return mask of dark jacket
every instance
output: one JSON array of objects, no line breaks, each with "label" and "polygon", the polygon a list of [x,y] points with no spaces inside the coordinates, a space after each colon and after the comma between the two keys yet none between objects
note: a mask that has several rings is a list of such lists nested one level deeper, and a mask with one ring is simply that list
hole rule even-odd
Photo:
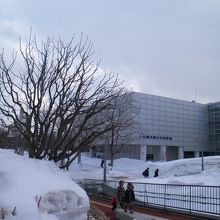
[{"label": "dark jacket", "polygon": [[159,176],[158,172],[159,174],[159,169],[156,169],[155,172],[154,177],[158,177]]},{"label": "dark jacket", "polygon": [[127,189],[125,192],[125,201],[126,203],[130,203],[135,200],[135,195],[133,190],[131,189]]},{"label": "dark jacket", "polygon": [[144,177],[149,177],[149,169],[145,169],[142,174]]}]

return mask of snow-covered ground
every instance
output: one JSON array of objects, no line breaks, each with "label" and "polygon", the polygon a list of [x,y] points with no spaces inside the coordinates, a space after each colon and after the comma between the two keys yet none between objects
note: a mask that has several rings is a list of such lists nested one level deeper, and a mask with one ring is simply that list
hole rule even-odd
[{"label": "snow-covered ground", "polygon": [[[53,162],[30,159],[24,156],[19,156],[8,150],[0,150],[0,220],[4,214],[5,219],[16,220],[71,220],[87,220],[87,212],[89,208],[89,203],[87,195],[83,189],[82,189],[68,177],[65,172],[60,170]],[[16,215],[12,215],[13,210],[15,210]]]},{"label": "snow-covered ground", "polygon": [[[60,170],[53,162],[44,161],[30,159],[26,156],[19,156],[8,150],[0,150],[0,219],[3,211],[6,219],[11,220],[63,220],[76,219],[80,220],[87,219],[87,213],[89,206],[88,198],[85,192],[75,183],[84,179],[103,179],[103,168],[100,167],[101,159],[95,158],[91,158],[87,153],[83,154],[81,163],[77,165],[77,160],[70,166],[69,172]],[[127,181],[146,183],[183,184],[220,186],[220,156],[204,157],[204,166],[205,170],[201,172],[201,158],[185,159],[167,162],[145,162],[138,160],[124,158],[115,160],[113,168],[108,167],[107,178],[110,180],[118,180],[123,179]],[[150,178],[144,178],[141,173],[149,166],[150,174]],[[159,168],[159,177],[154,179],[153,175],[156,168]],[[13,217],[12,213],[14,209],[16,214]]]},{"label": "snow-covered ground", "polygon": [[[107,183],[111,187],[116,188],[120,179],[133,183],[137,201],[147,202],[148,204],[152,204],[168,208],[174,208],[197,213],[209,213],[219,217],[220,210],[219,203],[220,188],[215,186],[220,186],[220,156],[213,157],[204,157],[204,171],[202,171],[202,158],[185,159],[167,162],[145,162],[138,160],[129,159],[125,158],[116,160],[114,162],[114,166],[112,169],[108,168],[108,172],[107,179],[116,181],[115,183],[111,182]],[[96,158],[90,158],[87,156],[82,157],[82,163],[72,165],[69,173],[72,179],[79,181],[85,178],[92,179],[96,178],[102,180],[103,178],[103,168],[100,167],[101,160]],[[145,179],[142,175],[143,170],[148,167],[150,171],[150,177]],[[154,171],[158,168],[159,170],[159,177],[154,178]],[[102,192],[104,188],[98,190]],[[156,183],[158,185],[151,185]],[[169,186],[164,184],[171,184]],[[210,187],[203,187],[205,186],[212,186]]]},{"label": "snow-covered ground", "polygon": [[[112,170],[108,169],[107,179],[111,180],[115,180],[122,179],[134,182],[152,183],[175,184],[194,184],[203,185],[220,186],[220,156],[213,156],[211,157],[204,157],[204,171],[202,171],[202,162],[201,158],[184,159],[166,162],[145,162],[143,161],[125,158],[117,159],[114,162],[114,166]],[[90,158],[88,154],[84,154],[82,157],[81,164],[77,164],[77,160],[73,163],[69,170],[69,174],[72,179],[76,181],[81,180],[85,178],[90,179],[103,179],[103,168],[100,167],[101,159],[95,158]],[[143,170],[147,168],[149,166],[150,174],[149,178],[144,178],[142,175]],[[157,167],[159,170],[159,177],[154,179],[153,174]],[[110,162],[108,160],[107,164]]]}]

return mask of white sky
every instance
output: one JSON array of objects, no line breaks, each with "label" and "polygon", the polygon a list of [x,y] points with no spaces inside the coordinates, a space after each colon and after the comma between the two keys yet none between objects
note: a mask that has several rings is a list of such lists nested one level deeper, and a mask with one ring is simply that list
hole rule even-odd
[{"label": "white sky", "polygon": [[82,31],[94,44],[95,60],[101,59],[101,67],[106,70],[116,72],[125,83],[136,91],[186,100],[196,100],[203,103],[214,101],[220,101],[219,83],[220,79],[220,0],[214,0],[140,0],[136,1],[130,0],[63,0],[37,0],[1,0],[0,15],[0,48],[11,49],[17,46],[19,35],[29,35],[30,26],[40,39],[49,36],[55,37],[59,36],[66,41],[75,33],[79,35]]}]

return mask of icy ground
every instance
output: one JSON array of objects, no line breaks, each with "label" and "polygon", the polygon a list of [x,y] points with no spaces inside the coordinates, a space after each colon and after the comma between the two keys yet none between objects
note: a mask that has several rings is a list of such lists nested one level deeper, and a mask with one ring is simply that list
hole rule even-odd
[{"label": "icy ground", "polygon": [[[201,164],[202,161],[201,158],[184,159],[167,162],[145,162],[138,160],[123,158],[114,160],[114,166],[111,171],[108,167],[107,178],[113,180],[123,179],[135,182],[153,183],[176,184],[192,184],[205,185],[220,186],[220,156],[214,156],[212,157],[204,157],[204,171],[201,170],[202,165]],[[99,179],[103,179],[103,168],[100,167],[101,159],[95,158],[90,158],[88,154],[83,154],[81,164],[77,164],[77,160],[69,169],[69,174],[72,179],[76,181],[82,180],[84,178]],[[149,167],[150,173],[150,178],[143,178],[142,171],[148,167]],[[156,168],[159,168],[159,178],[154,178],[153,176]],[[107,164],[110,162],[108,160]]]}]

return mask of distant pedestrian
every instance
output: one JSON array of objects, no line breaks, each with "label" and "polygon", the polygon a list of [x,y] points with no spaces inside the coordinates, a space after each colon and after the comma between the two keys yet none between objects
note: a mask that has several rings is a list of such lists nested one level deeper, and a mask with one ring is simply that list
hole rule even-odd
[{"label": "distant pedestrian", "polygon": [[104,165],[104,159],[102,158],[100,166],[101,166],[102,169]]},{"label": "distant pedestrian", "polygon": [[130,211],[130,213],[133,213],[132,206],[132,202],[135,201],[134,186],[133,187],[132,183],[128,183],[127,188],[125,192],[125,200],[124,211],[127,212],[127,207],[129,207]]},{"label": "distant pedestrian", "polygon": [[158,167],[155,171],[154,177],[158,177],[159,175],[159,171]]},{"label": "distant pedestrian", "polygon": [[149,168],[148,168],[144,170],[142,174],[144,177],[144,178],[148,178],[149,176]]},{"label": "distant pedestrian", "polygon": [[117,188],[117,200],[121,208],[123,209],[123,205],[125,193],[124,182],[125,181],[121,180],[119,182],[119,186]]}]

